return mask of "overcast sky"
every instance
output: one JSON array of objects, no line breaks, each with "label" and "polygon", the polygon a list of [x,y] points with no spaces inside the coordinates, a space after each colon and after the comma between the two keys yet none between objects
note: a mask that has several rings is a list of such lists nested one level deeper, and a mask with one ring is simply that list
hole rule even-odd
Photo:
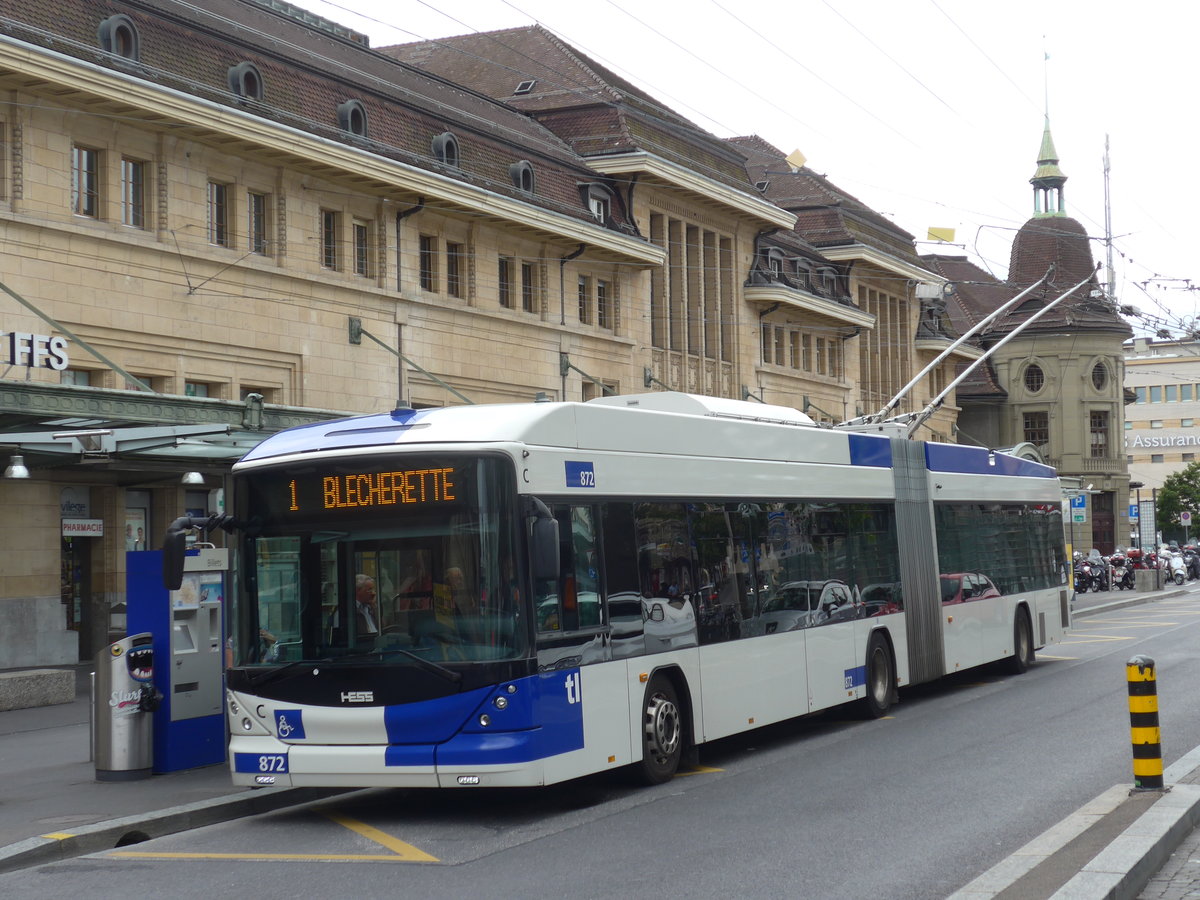
[{"label": "overcast sky", "polygon": [[420,0],[297,0],[301,6],[370,36],[373,47],[539,23],[720,138],[757,133],[787,153],[799,148],[812,167],[923,241],[930,226],[955,229],[958,248],[919,243],[919,252],[962,252],[1000,278],[1006,273],[1013,234],[1033,213],[1032,186],[1047,104],[1061,168],[1067,175],[1065,210],[1089,230],[1096,262],[1106,262],[1104,168],[1106,135],[1109,143],[1113,259],[1117,300],[1138,307],[1147,317],[1139,333],[1167,326],[1175,336],[1194,326],[1200,292],[1200,254],[1196,245],[1200,182],[1195,176],[1193,95],[1200,54],[1200,4],[1147,0],[1134,4],[1095,0],[791,0],[785,3],[738,0],[458,0],[438,5]]}]

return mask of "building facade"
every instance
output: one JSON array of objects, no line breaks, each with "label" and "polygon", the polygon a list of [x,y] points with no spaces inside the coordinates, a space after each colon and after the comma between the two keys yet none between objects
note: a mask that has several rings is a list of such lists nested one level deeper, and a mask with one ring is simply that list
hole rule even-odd
[{"label": "building facade", "polygon": [[[122,631],[127,554],[152,549],[177,515],[223,512],[231,463],[274,430],[342,415],[462,403],[570,399],[668,389],[794,406],[827,423],[872,411],[910,381],[954,336],[947,317],[919,294],[945,278],[914,255],[912,237],[814,173],[796,171],[759,138],[717,139],[541,29],[518,29],[506,39],[523,60],[479,57],[474,73],[457,70],[426,45],[373,50],[365,37],[281,0],[119,2],[10,0],[0,15],[0,211],[7,248],[0,266],[0,326],[9,363],[0,373],[0,501],[8,511],[0,539],[11,551],[0,565],[0,669],[88,659]],[[921,408],[948,383],[953,359],[921,380],[900,411]],[[920,436],[952,441],[958,409],[951,394]]]},{"label": "building facade", "polygon": [[1200,459],[1200,347],[1193,341],[1137,340],[1125,344],[1125,384],[1134,394],[1134,403],[1127,408],[1124,429],[1124,449],[1132,481],[1142,485],[1143,496],[1163,485],[1167,477]]}]

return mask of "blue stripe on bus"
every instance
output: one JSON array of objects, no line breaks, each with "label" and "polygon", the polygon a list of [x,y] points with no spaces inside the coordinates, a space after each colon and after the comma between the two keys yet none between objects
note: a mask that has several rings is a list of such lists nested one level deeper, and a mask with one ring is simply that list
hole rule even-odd
[{"label": "blue stripe on bus", "polygon": [[1056,478],[1058,474],[1053,467],[1000,453],[993,453],[986,448],[938,443],[926,443],[926,462],[928,470],[953,473]]},{"label": "blue stripe on bus", "polygon": [[391,745],[385,748],[384,761],[386,766],[419,767],[430,768],[435,765],[435,746],[431,744],[422,744],[418,745]]},{"label": "blue stripe on bus", "polygon": [[[384,708],[389,744],[385,751],[386,766],[431,766],[435,763],[439,766],[472,766],[529,762],[583,748],[582,674],[578,668],[551,671],[459,695],[424,702]],[[488,724],[484,725],[481,718],[486,715]]]},{"label": "blue stripe on bus", "polygon": [[866,665],[844,670],[844,685],[847,690],[866,684]]},{"label": "blue stripe on bus", "polygon": [[850,460],[852,465],[891,468],[893,464],[890,439],[886,437],[874,435],[850,433],[848,436],[849,440]]},{"label": "blue stripe on bus", "polygon": [[384,721],[389,745],[409,744],[414,745],[439,743],[449,739],[462,728],[476,710],[495,690],[492,686],[431,700],[383,707]]},{"label": "blue stripe on bus", "polygon": [[492,721],[489,726],[481,726],[477,720],[437,751],[437,766],[465,766],[521,763],[533,761],[584,748],[582,673],[576,668],[549,672],[517,682],[518,692],[502,695],[514,699],[527,689],[532,689],[531,708],[540,726],[525,730],[502,730],[503,719],[492,703],[486,711]]}]

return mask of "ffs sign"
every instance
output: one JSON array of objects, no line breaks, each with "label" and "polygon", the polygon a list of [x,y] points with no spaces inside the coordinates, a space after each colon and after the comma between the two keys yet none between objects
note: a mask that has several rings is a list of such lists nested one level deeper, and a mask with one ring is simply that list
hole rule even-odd
[{"label": "ffs sign", "polygon": [[7,354],[7,364],[11,366],[22,366],[30,368],[39,368],[44,367],[59,371],[65,370],[69,364],[66,339],[61,337],[18,332],[0,332]]}]

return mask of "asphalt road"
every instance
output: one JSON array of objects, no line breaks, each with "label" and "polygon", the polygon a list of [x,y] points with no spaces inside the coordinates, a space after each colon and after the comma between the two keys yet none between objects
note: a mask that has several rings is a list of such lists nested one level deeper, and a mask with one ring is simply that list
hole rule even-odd
[{"label": "asphalt road", "polygon": [[541,790],[498,792],[361,791],[319,806],[282,811],[0,877],[0,895],[27,898],[137,896],[158,885],[162,896],[207,899],[231,891],[257,898],[334,897],[503,898],[604,898],[661,895],[701,898],[942,898],[1104,790],[1132,781],[1125,662],[1135,654],[1149,655],[1157,664],[1165,763],[1200,743],[1200,587],[1197,592],[1079,619],[1066,643],[1051,649],[1022,677],[978,670],[904,692],[891,718],[860,722],[834,714],[797,721],[712,745],[701,751],[702,770],[657,788],[639,788],[611,775]]}]

